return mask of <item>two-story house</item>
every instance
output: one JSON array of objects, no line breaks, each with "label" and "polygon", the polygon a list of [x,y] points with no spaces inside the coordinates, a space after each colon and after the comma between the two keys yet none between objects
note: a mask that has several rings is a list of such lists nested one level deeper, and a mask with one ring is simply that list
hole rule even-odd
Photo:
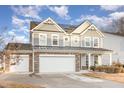
[{"label": "two-story house", "polygon": [[52,19],[48,18],[42,22],[31,22],[30,25],[30,42],[29,44],[17,43],[10,43],[6,46],[5,51],[4,59],[5,63],[4,65],[5,71],[14,72],[33,72],[37,73],[52,72],[78,72],[84,69],[86,69],[90,70],[91,65],[92,66],[96,66],[104,64],[103,63],[104,56],[109,58],[109,60],[106,60],[106,65],[111,65],[112,63],[112,55],[113,51],[112,50],[108,48],[104,48],[104,34],[93,24],[88,21],[83,22],[79,25],[74,25],[76,26],[71,25],[59,24]]}]

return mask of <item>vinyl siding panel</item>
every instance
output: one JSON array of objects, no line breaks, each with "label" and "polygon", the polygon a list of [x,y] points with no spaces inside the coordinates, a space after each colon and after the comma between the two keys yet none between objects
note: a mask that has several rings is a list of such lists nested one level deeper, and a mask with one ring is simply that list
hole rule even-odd
[{"label": "vinyl siding panel", "polygon": [[39,30],[52,31],[56,31],[54,32],[58,31],[58,29],[55,25],[51,24],[52,25],[48,24],[43,24],[43,25],[36,28]]},{"label": "vinyl siding panel", "polygon": [[124,37],[122,36],[114,35],[106,33],[104,33],[105,36],[103,44],[103,47],[114,51],[113,55],[112,56],[113,61],[117,61],[118,60],[122,62],[123,64],[124,62]]},{"label": "vinyl siding panel", "polygon": [[102,37],[95,31],[88,31],[82,35],[85,37],[85,36],[88,37],[86,36],[96,37],[100,37],[98,38]]},{"label": "vinyl siding panel", "polygon": [[39,45],[39,34],[34,34],[34,45]]}]

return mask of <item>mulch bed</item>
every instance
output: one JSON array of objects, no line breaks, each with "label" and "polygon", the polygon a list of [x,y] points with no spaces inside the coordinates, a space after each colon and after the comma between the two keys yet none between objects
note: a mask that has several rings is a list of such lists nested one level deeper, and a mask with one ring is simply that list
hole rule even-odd
[{"label": "mulch bed", "polygon": [[95,72],[91,73],[85,73],[81,75],[85,75],[90,77],[99,78],[103,79],[110,80],[122,83],[124,83],[124,73],[118,73],[114,74],[106,73],[100,73]]}]

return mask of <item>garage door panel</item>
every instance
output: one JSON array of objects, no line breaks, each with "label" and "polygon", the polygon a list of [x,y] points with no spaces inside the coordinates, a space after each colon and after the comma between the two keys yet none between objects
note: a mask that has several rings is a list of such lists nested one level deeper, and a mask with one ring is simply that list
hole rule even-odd
[{"label": "garage door panel", "polygon": [[40,72],[74,72],[75,70],[75,56],[66,56],[62,55],[61,57],[61,55],[55,56],[57,55],[52,56],[54,55],[49,56],[51,55],[47,56],[42,55],[44,56],[42,56],[41,54],[40,59],[40,67],[39,65],[40,69]]},{"label": "garage door panel", "polygon": [[[29,72],[29,56],[27,55],[19,55],[19,62],[15,64],[11,65],[10,66],[10,72]],[[14,61],[12,62],[16,62],[15,59],[16,59],[16,55],[12,55],[11,57],[11,61],[9,61],[11,62]]]}]

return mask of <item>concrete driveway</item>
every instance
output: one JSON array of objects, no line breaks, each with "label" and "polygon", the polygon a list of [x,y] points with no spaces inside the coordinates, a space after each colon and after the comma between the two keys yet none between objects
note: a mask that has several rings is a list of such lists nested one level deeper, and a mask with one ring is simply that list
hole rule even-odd
[{"label": "concrete driveway", "polygon": [[12,81],[24,83],[35,84],[42,85],[46,85],[46,87],[51,88],[124,88],[124,84],[115,82],[112,81],[99,79],[87,77],[86,76],[80,77],[78,75],[74,74],[45,74],[33,76],[32,77],[27,74],[4,74],[0,75],[0,80]]}]

